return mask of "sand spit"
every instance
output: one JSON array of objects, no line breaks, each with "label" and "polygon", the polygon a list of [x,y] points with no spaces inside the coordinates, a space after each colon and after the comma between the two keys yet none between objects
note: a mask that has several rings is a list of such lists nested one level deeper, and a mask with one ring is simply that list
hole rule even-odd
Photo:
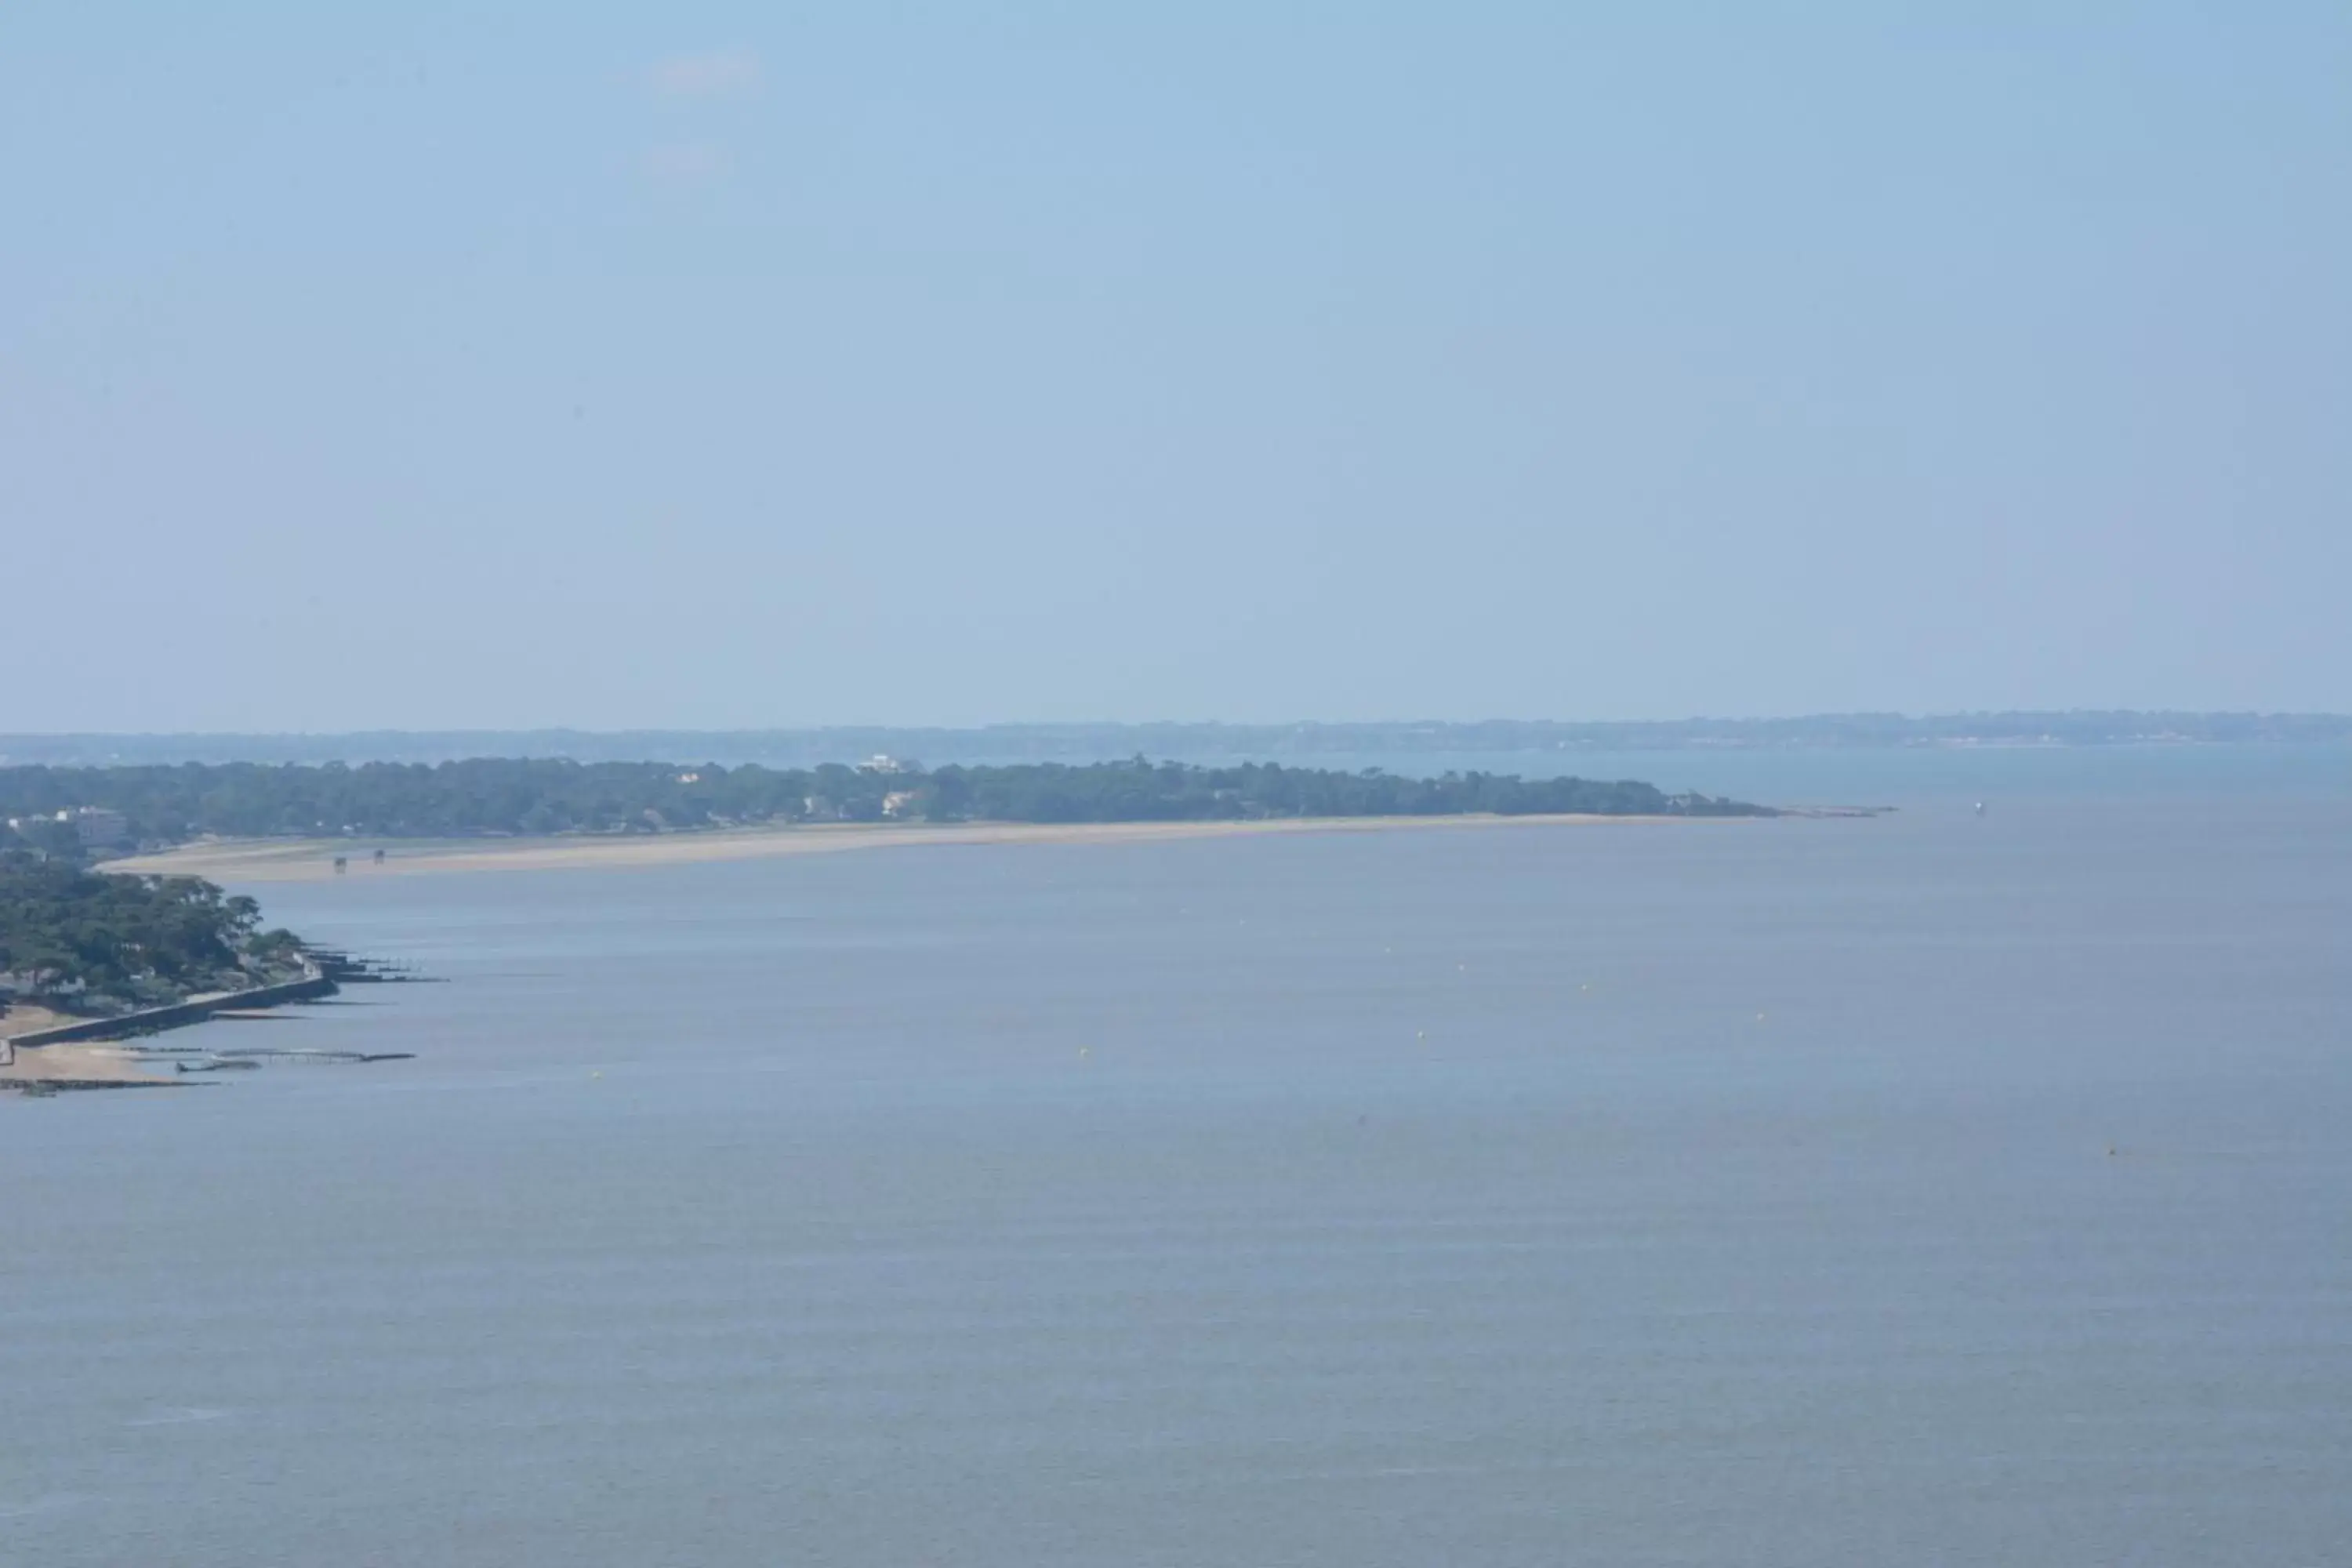
[{"label": "sand spit", "polygon": [[[449,840],[299,839],[224,840],[193,843],[167,852],[107,862],[108,871],[195,876],[236,883],[311,881],[333,877],[335,857],[346,857],[351,876],[649,867],[917,846],[1037,844],[1113,844],[1276,834],[1384,831],[1448,831],[1576,826],[1755,822],[1760,818],[1555,815],[1514,816],[1303,818],[1250,821],[1054,824],[805,825],[623,836],[566,836]],[[387,854],[381,866],[371,858],[378,847]]]}]

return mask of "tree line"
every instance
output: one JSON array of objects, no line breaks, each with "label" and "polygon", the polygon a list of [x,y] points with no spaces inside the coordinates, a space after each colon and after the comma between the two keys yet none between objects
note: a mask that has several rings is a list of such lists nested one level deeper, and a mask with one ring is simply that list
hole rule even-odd
[{"label": "tree line", "polygon": [[195,878],[99,875],[59,858],[0,852],[0,973],[27,994],[53,995],[87,1004],[155,1005],[173,1003],[192,994],[265,984],[299,964],[298,942],[284,931],[260,932],[257,902]]},{"label": "tree line", "polygon": [[492,758],[428,763],[226,764],[0,768],[1,842],[70,855],[73,812],[97,806],[122,813],[131,841],[158,846],[205,836],[458,837],[566,833],[647,833],[759,823],[901,819],[1053,823],[1221,820],[1314,816],[1586,814],[1692,816],[1769,816],[1769,809],[1696,795],[1670,795],[1643,782],[1539,779],[1474,772],[1428,779],[1255,763],[1216,768],[1140,759],[1088,764],[784,768]]}]

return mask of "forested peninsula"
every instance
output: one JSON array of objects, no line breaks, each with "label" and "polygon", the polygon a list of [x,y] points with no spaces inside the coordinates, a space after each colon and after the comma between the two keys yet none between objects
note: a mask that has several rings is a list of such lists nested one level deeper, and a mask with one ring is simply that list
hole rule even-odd
[{"label": "forested peninsula", "polygon": [[16,994],[81,1011],[107,1012],[173,1005],[193,994],[237,991],[285,983],[305,973],[303,946],[289,931],[261,930],[257,901],[194,878],[96,874],[66,858],[20,851],[0,852],[0,1016]]},{"label": "forested peninsula", "polygon": [[1222,768],[1144,761],[928,768],[887,759],[803,768],[578,762],[540,758],[348,765],[229,763],[100,767],[0,767],[0,843],[57,853],[164,847],[203,837],[426,837],[570,834],[646,834],[766,824],[864,822],[1082,824],[1467,816],[1769,816],[1771,808],[1692,794],[1670,795],[1645,782],[1526,778],[1474,772],[1428,779],[1254,763]]}]

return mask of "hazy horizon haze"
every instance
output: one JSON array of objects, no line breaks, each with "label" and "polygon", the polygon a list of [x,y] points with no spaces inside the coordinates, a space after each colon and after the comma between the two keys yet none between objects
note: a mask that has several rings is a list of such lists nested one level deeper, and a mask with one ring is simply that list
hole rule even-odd
[{"label": "hazy horizon haze", "polygon": [[971,725],[1000,721],[1572,718],[2099,708],[2352,711],[2352,11],[2322,5],[1989,7],[1941,17],[1846,5],[1580,10],[1192,7],[1180,14],[523,5],[354,14],[240,3],[198,16],[143,5],[38,8],[0,22],[0,143],[18,242],[0,248],[0,517],[9,586],[0,732]]}]

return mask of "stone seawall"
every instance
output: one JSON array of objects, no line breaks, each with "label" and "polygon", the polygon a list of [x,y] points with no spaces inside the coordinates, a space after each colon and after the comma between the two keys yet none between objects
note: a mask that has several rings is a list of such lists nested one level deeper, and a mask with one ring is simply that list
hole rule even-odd
[{"label": "stone seawall", "polygon": [[26,1047],[118,1038],[203,1022],[215,1013],[271,1006],[330,996],[340,989],[334,980],[315,973],[302,980],[108,1017],[86,1019],[13,1037],[5,1042],[8,1047]]}]

